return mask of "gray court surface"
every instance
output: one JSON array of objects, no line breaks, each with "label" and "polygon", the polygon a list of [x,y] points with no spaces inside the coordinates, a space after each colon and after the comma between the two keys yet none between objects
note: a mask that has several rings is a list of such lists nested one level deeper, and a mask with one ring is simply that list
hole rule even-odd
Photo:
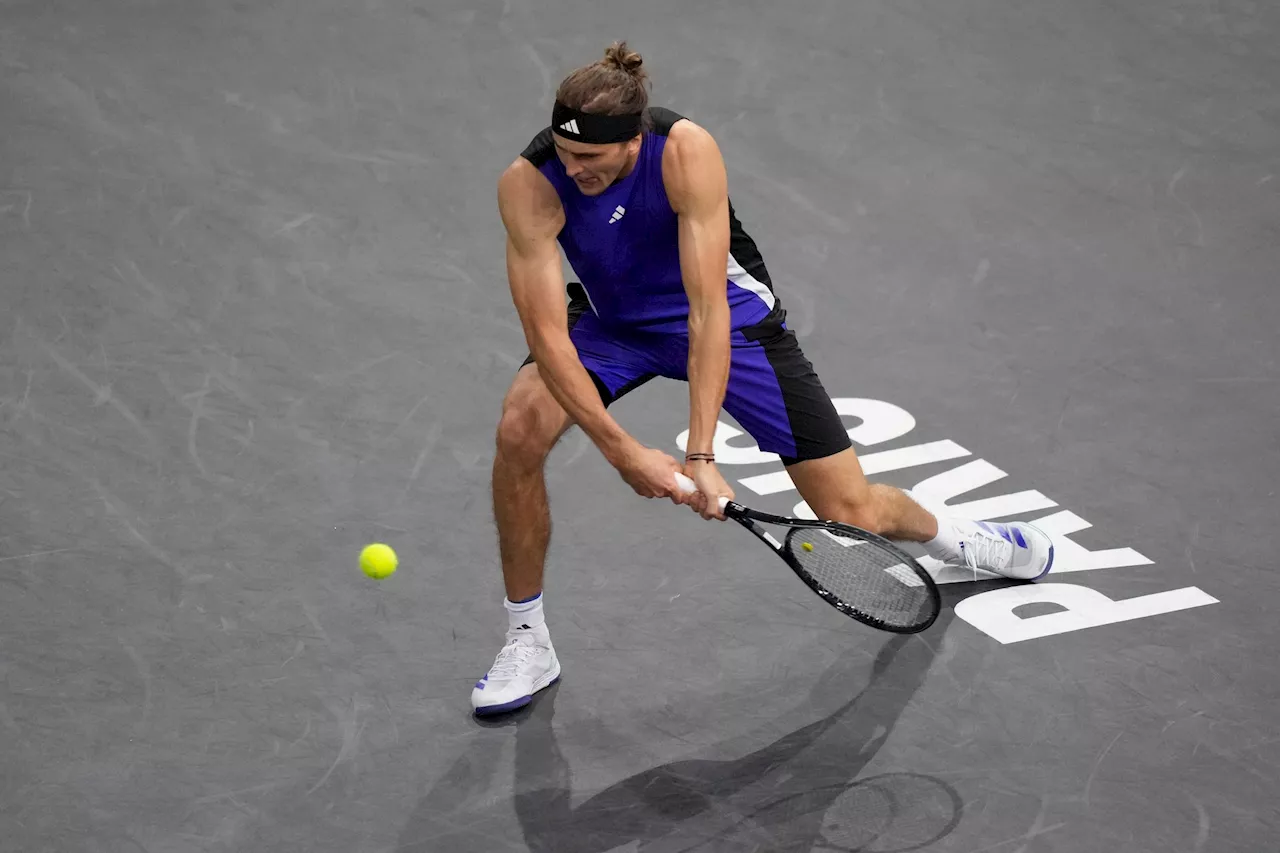
[{"label": "gray court surface", "polygon": [[[1280,753],[1276,556],[1280,447],[1280,15],[1275,4],[1246,0],[793,2],[184,2],[0,2],[0,850],[26,853],[466,851],[825,851],[1261,853],[1276,848]],[[1040,519],[1058,541],[1060,571],[1031,586],[940,571],[947,607],[928,633],[895,639],[828,609],[744,531],[632,493],[577,430],[556,449],[547,471],[556,522],[545,607],[565,676],[525,711],[487,724],[472,718],[467,696],[500,647],[505,626],[488,472],[501,396],[527,350],[506,287],[495,178],[548,119],[554,84],[620,37],[643,53],[654,97],[713,131],[728,161],[732,198],[816,367],[844,412],[873,477],[981,517]],[[744,503],[790,513],[800,498],[725,416],[721,466]],[[688,413],[685,385],[654,381],[614,409],[637,438],[678,455]],[[370,540],[394,545],[401,570],[379,584],[357,571],[356,553]]]}]

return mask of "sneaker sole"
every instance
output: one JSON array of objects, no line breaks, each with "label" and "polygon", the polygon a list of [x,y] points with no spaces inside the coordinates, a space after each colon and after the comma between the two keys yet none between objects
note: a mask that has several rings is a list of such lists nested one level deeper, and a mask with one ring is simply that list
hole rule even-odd
[{"label": "sneaker sole", "polygon": [[510,712],[524,707],[532,702],[533,696],[560,680],[560,668],[558,663],[556,669],[535,683],[532,692],[509,702],[493,705],[483,706],[473,709],[476,716],[491,716]]}]

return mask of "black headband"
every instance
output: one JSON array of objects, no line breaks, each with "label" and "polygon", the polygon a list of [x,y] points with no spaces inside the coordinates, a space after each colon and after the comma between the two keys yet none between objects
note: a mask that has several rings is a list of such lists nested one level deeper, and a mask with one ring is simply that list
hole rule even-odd
[{"label": "black headband", "polygon": [[620,115],[605,115],[585,113],[566,106],[557,100],[553,109],[552,128],[554,132],[574,141],[592,144],[606,144],[628,141],[640,133],[642,122],[642,114]]}]

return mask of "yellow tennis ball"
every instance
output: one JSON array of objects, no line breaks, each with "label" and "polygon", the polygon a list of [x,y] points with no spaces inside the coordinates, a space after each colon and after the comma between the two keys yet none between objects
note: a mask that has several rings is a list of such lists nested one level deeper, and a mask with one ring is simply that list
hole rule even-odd
[{"label": "yellow tennis ball", "polygon": [[376,579],[383,579],[395,572],[398,564],[398,559],[393,549],[382,543],[373,543],[366,546],[360,554],[360,567],[367,576]]},{"label": "yellow tennis ball", "polygon": [[806,551],[813,551],[813,544],[807,542],[802,543],[802,548]]}]

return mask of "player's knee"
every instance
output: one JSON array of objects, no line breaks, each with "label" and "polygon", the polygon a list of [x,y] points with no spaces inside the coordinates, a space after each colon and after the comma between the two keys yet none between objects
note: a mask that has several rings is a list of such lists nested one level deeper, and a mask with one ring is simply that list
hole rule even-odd
[{"label": "player's knee", "polygon": [[506,459],[530,464],[539,463],[545,459],[554,444],[555,436],[547,428],[547,419],[536,405],[517,403],[505,408],[499,423],[497,433],[497,451]]},{"label": "player's knee", "polygon": [[541,383],[529,383],[523,387],[513,388],[504,404],[496,435],[497,452],[508,461],[528,465],[541,465],[565,429],[567,418],[557,401]]},{"label": "player's knee", "polygon": [[883,534],[888,528],[888,519],[871,503],[855,503],[849,505],[842,513],[842,517],[836,520],[876,534]]},{"label": "player's knee", "polygon": [[821,519],[834,521],[854,526],[879,535],[887,525],[888,521],[870,494],[844,495],[821,502],[816,506],[811,505],[810,509]]}]

